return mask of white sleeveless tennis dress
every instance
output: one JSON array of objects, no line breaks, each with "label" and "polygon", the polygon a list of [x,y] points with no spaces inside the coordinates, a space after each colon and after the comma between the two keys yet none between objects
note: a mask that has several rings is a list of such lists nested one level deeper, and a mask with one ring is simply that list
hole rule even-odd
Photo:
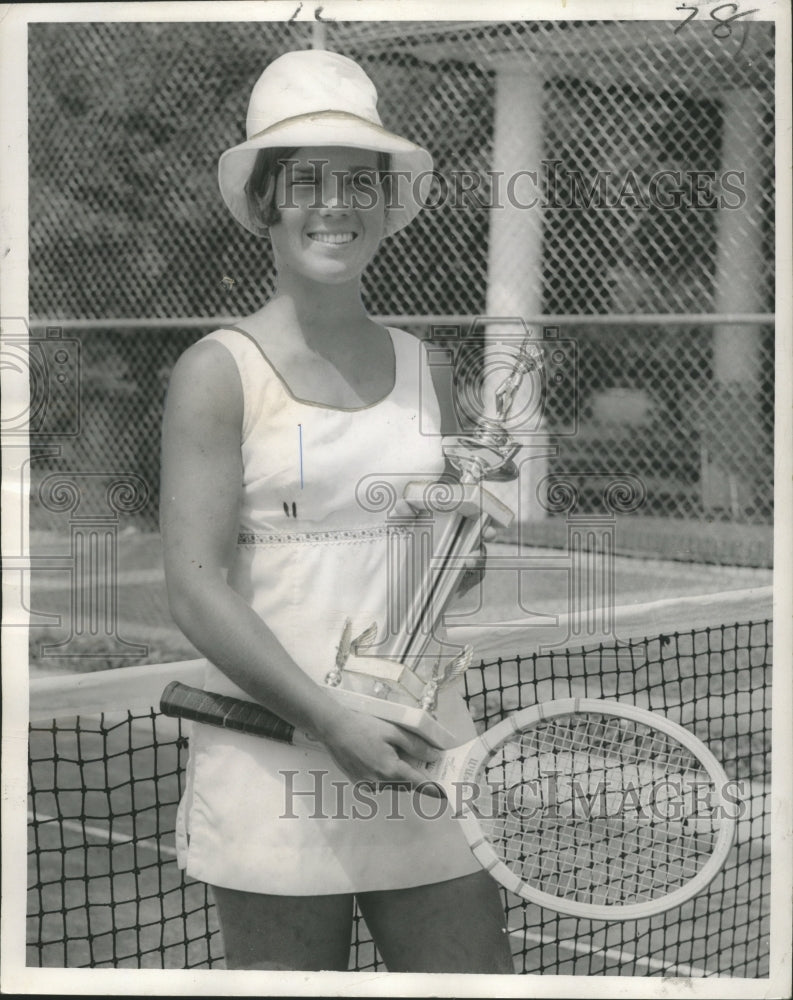
[{"label": "white sleeveless tennis dress", "polygon": [[[251,336],[240,330],[223,329],[204,338],[223,344],[238,365],[244,396],[242,436],[243,478],[238,545],[228,581],[268,625],[297,664],[320,684],[333,666],[345,619],[352,618],[354,636],[373,622],[384,625],[388,571],[395,549],[408,544],[408,528],[389,519],[388,483],[398,491],[409,479],[432,479],[443,470],[438,403],[431,392],[423,345],[405,331],[390,330],[395,356],[394,389],[378,403],[355,409],[340,409],[295,399]],[[315,895],[410,887],[450,879],[479,870],[456,823],[442,803],[421,795],[418,811],[412,793],[389,790],[360,796],[328,755],[196,723],[192,730],[186,784],[176,821],[179,865],[198,880],[230,888],[277,895]],[[437,717],[463,741],[476,733],[457,685],[441,694]],[[250,699],[219,670],[207,662],[205,689]]]}]

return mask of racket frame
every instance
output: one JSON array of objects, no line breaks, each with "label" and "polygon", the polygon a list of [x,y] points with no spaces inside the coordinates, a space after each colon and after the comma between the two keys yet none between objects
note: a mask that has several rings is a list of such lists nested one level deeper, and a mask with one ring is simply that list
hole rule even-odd
[{"label": "racket frame", "polygon": [[721,810],[721,820],[711,855],[697,874],[684,885],[654,900],[624,905],[603,905],[571,900],[548,893],[523,882],[499,856],[484,833],[479,820],[469,803],[463,801],[456,816],[471,850],[479,864],[508,891],[540,906],[575,917],[591,920],[620,921],[644,919],[680,906],[704,890],[721,869],[734,842],[737,824],[729,804],[724,801],[722,791],[728,779],[719,762],[701,740],[686,729],[661,714],[627,704],[584,698],[568,698],[536,705],[516,712],[468,743],[444,754],[440,760],[427,766],[428,780],[437,782],[451,802],[456,802],[459,785],[464,782],[475,782],[490,758],[518,733],[528,731],[541,721],[576,713],[591,713],[638,722],[662,732],[678,741],[703,765],[713,786],[712,808]]}]

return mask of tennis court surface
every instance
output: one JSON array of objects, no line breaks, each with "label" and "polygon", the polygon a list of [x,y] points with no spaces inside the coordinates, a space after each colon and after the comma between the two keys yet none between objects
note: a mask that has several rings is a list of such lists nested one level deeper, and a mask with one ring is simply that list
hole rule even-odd
[{"label": "tennis court surface", "polygon": [[[584,696],[625,701],[663,713],[705,741],[732,778],[742,781],[743,806],[736,841],[723,870],[703,893],[680,908],[641,921],[606,923],[566,917],[504,895],[517,972],[544,974],[761,977],[768,976],[770,863],[770,792],[772,624],[770,586],[616,609],[614,633],[563,649],[556,644],[571,631],[563,619],[538,631],[491,627],[479,637],[459,625],[453,637],[474,643],[482,662],[469,668],[465,681],[470,710],[480,727],[491,726],[509,711],[559,697]],[[200,681],[200,667],[195,660],[74,675],[43,677],[31,683],[31,704],[28,884],[28,965],[55,967],[223,968],[222,943],[206,888],[183,877],[176,865],[173,832],[187,750],[188,725],[161,716],[154,707],[168,680]],[[349,967],[362,970],[383,969],[363,923],[357,920]]]}]

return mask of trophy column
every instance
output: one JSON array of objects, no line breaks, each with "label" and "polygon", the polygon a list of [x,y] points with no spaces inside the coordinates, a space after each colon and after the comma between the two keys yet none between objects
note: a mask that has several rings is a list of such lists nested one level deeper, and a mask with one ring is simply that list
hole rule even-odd
[{"label": "trophy column", "polygon": [[466,559],[479,548],[483,531],[491,522],[503,528],[511,523],[514,513],[483,487],[483,481],[512,479],[518,474],[513,460],[520,446],[505,427],[518,389],[526,373],[543,370],[542,355],[537,343],[527,336],[521,345],[509,375],[495,390],[495,418],[481,418],[472,432],[445,440],[444,452],[456,474],[456,480],[408,483],[403,498],[416,515],[419,529],[422,518],[430,520],[434,528],[442,518],[440,530],[433,533],[433,551],[425,566],[423,558],[413,594],[396,630],[377,646],[377,655],[365,655],[378,633],[375,623],[357,637],[351,637],[349,622],[340,640],[336,661],[326,678],[326,684],[340,697],[354,702],[353,706],[415,729],[440,746],[452,746],[433,717],[439,689],[465,671],[473,653],[469,646],[444,664],[438,658],[429,677],[419,677],[415,670],[433,640],[437,625],[464,572]]}]

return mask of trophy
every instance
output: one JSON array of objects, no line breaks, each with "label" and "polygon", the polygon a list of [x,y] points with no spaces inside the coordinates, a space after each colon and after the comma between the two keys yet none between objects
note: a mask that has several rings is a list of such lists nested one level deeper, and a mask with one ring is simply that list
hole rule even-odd
[{"label": "trophy", "polygon": [[491,523],[502,528],[510,525],[514,512],[481,485],[483,481],[513,480],[518,473],[514,458],[521,444],[506,429],[515,398],[526,373],[543,371],[542,351],[528,334],[521,344],[508,375],[494,391],[494,417],[479,416],[472,432],[444,439],[443,450],[456,475],[455,481],[408,483],[402,496],[418,519],[433,516],[437,510],[451,511],[433,545],[432,559],[414,591],[406,615],[394,634],[378,645],[376,654],[366,652],[377,639],[376,623],[354,637],[350,621],[346,623],[338,646],[335,664],[324,679],[327,689],[351,708],[373,714],[419,733],[430,743],[445,750],[458,742],[435,716],[439,691],[460,676],[470,664],[473,650],[468,645],[451,658],[438,656],[427,673],[427,650],[434,639],[435,630],[465,570],[465,559],[478,550],[484,529]]}]

